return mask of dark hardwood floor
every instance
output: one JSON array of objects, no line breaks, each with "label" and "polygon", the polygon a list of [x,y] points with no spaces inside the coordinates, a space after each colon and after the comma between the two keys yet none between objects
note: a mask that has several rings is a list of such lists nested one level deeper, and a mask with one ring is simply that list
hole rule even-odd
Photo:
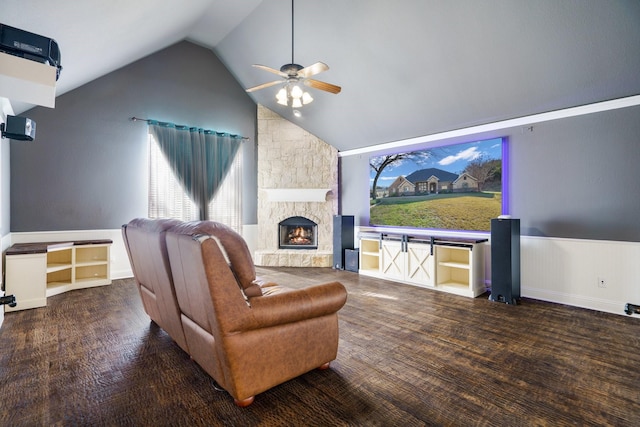
[{"label": "dark hardwood floor", "polygon": [[117,280],[110,286],[75,291],[49,298],[47,307],[6,314],[0,334],[0,426],[72,425],[331,426],[412,426],[435,425],[460,426],[544,426],[585,425],[640,426],[640,320],[632,318],[525,299],[517,306],[491,302],[484,296],[471,299],[329,269],[259,268],[259,275],[285,285],[303,287],[314,283],[339,280],[348,288],[349,300],[340,313],[340,344],[338,357],[327,371],[313,371],[259,395],[249,408],[237,408],[226,391],[217,391],[215,384],[163,331],[152,324],[143,311],[133,280]]}]

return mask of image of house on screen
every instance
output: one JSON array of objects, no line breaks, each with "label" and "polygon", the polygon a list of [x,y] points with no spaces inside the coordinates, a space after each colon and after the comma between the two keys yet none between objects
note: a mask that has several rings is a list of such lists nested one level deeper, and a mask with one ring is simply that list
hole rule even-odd
[{"label": "image of house on screen", "polygon": [[475,192],[479,191],[478,180],[472,176],[465,172],[459,175],[436,168],[429,168],[416,171],[405,177],[400,175],[388,188],[388,196],[405,196],[430,194],[469,192]]}]

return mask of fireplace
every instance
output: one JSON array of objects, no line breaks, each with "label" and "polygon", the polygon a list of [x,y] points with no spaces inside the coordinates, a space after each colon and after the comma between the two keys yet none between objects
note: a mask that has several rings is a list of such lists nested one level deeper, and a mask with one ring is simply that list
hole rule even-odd
[{"label": "fireplace", "polygon": [[[333,224],[332,217],[338,213],[338,150],[334,147],[258,103],[257,181],[258,196],[257,223],[255,241],[254,261],[257,266],[272,267],[333,267]],[[280,221],[290,217],[302,217],[311,221],[300,225],[306,234],[293,242],[286,236],[297,228],[282,231]],[[296,161],[293,168],[293,160],[299,159],[301,155],[314,161]],[[313,232],[312,239],[308,227]]]},{"label": "fireplace", "polygon": [[317,249],[317,224],[309,219],[299,216],[289,217],[278,224],[279,230],[279,249]]}]

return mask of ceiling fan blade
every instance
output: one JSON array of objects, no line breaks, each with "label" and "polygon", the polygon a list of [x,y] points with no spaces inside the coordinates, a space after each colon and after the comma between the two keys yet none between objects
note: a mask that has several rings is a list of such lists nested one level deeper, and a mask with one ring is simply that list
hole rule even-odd
[{"label": "ceiling fan blade", "polygon": [[312,79],[305,79],[304,82],[305,85],[321,90],[335,94],[341,93],[341,87],[328,83]]},{"label": "ceiling fan blade", "polygon": [[280,76],[286,78],[289,76],[285,73],[270,67],[258,64],[253,64],[252,66],[263,70]]},{"label": "ceiling fan blade", "polygon": [[285,83],[281,80],[278,80],[274,81],[262,84],[246,89],[246,92],[251,92],[255,91],[275,85]]},{"label": "ceiling fan blade", "polygon": [[328,70],[329,66],[322,62],[317,62],[298,71],[298,76],[307,78],[320,73]]}]

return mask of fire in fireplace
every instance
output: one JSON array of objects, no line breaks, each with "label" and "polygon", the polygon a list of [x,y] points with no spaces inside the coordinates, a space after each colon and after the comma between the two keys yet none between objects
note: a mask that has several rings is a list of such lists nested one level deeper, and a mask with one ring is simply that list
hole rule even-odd
[{"label": "fire in fireplace", "polygon": [[290,217],[279,223],[279,249],[317,249],[317,224],[309,219],[298,216]]}]

